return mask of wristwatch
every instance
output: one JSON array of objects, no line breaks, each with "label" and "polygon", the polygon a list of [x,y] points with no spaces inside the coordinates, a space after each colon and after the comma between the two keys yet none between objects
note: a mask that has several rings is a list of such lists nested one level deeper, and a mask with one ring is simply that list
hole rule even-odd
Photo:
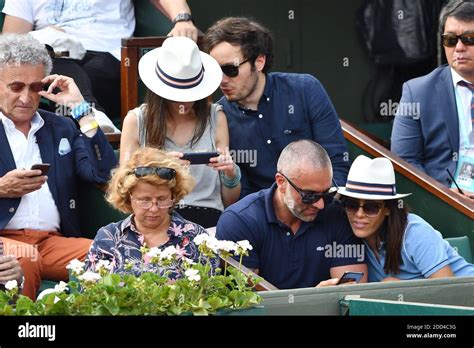
[{"label": "wristwatch", "polygon": [[71,116],[78,122],[81,118],[90,114],[93,112],[91,105],[87,102],[83,101],[72,109],[71,112]]},{"label": "wristwatch", "polygon": [[179,13],[173,20],[173,24],[176,24],[177,22],[188,21],[193,21],[192,16],[190,13]]}]

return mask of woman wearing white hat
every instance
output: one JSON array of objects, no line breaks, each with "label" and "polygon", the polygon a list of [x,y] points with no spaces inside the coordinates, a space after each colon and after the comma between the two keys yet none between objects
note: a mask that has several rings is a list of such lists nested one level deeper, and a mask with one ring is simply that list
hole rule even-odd
[{"label": "woman wearing white hat", "polygon": [[380,281],[388,281],[459,276],[474,276],[474,265],[467,263],[442,237],[440,233],[419,216],[409,213],[406,204],[400,199],[411,194],[397,194],[395,182],[395,173],[391,162],[385,158],[370,159],[364,156],[359,156],[353,163],[349,172],[346,186],[339,189],[347,216],[354,234],[365,241],[365,251],[369,272],[368,278],[369,282]]},{"label": "woman wearing white hat", "polygon": [[139,76],[148,88],[145,103],[129,112],[124,121],[121,140],[120,155],[120,162],[126,161],[133,152],[140,147],[148,146],[160,148],[180,158],[187,152],[208,152],[217,151],[222,154],[218,157],[211,158],[210,163],[206,165],[191,165],[189,169],[196,182],[196,188],[180,202],[177,211],[185,218],[206,227],[215,226],[224,207],[236,201],[240,194],[240,169],[233,162],[228,150],[229,138],[226,116],[217,105],[211,104],[208,97],[217,89],[222,79],[222,71],[218,63],[210,56],[200,51],[195,42],[185,37],[172,37],[165,40],[162,46],[145,54],[139,61]]}]

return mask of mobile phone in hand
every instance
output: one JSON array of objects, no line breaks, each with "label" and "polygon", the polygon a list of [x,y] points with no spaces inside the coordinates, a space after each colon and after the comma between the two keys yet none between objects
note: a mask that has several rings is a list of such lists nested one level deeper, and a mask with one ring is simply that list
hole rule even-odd
[{"label": "mobile phone in hand", "polygon": [[43,164],[34,164],[31,168],[31,170],[41,170],[41,175],[46,175],[50,167],[50,164],[46,163],[41,163]]},{"label": "mobile phone in hand", "polygon": [[182,158],[181,159],[190,161],[191,166],[192,165],[203,164],[208,164],[211,158],[216,157],[217,157],[221,154],[218,152],[196,152],[194,153],[184,153]]},{"label": "mobile phone in hand", "polygon": [[337,284],[338,285],[350,282],[354,282],[359,283],[362,278],[363,278],[364,274],[363,272],[358,272],[346,271],[343,275],[339,280]]}]

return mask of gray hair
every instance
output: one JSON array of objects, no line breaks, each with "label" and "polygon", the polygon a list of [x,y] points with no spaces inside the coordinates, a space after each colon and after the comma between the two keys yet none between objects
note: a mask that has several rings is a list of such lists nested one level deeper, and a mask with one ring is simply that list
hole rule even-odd
[{"label": "gray hair", "polygon": [[282,172],[287,175],[292,172],[303,166],[310,166],[317,169],[329,167],[332,171],[332,165],[328,154],[322,146],[311,140],[306,139],[295,141],[287,145],[281,152],[277,165],[277,170]]},{"label": "gray hair", "polygon": [[0,66],[7,65],[13,65],[17,64],[22,65],[26,64],[37,65],[44,65],[45,69],[45,76],[49,75],[52,69],[52,61],[44,45],[30,35],[26,34],[2,34],[0,37]]},{"label": "gray hair", "polygon": [[444,31],[446,22],[448,17],[453,17],[458,20],[466,22],[470,22],[474,21],[474,2],[471,0],[450,0],[448,4],[443,8],[440,14],[439,23],[439,28],[441,33],[445,32]]}]

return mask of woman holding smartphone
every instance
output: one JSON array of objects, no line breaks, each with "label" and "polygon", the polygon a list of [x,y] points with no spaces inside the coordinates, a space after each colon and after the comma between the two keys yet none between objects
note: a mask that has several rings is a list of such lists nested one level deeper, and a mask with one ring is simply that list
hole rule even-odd
[{"label": "woman holding smartphone", "polygon": [[346,186],[339,189],[345,211],[354,234],[363,240],[365,245],[365,253],[369,271],[368,282],[383,281],[391,281],[459,276],[474,276],[474,265],[467,263],[442,237],[440,233],[419,216],[409,213],[407,206],[401,198],[411,194],[397,194],[395,182],[395,173],[391,162],[385,158],[370,159],[364,156],[359,156],[353,163],[349,172]]},{"label": "woman holding smartphone", "polygon": [[182,158],[184,153],[195,152],[208,152],[219,151],[220,155],[210,159],[206,165],[190,165],[189,169],[196,182],[196,188],[178,203],[177,211],[185,218],[196,222],[205,227],[215,226],[224,207],[235,202],[240,194],[240,169],[233,162],[228,150],[229,138],[226,116],[216,104],[211,104],[208,97],[217,89],[222,79],[222,71],[217,62],[210,56],[200,51],[194,41],[184,37],[172,37],[165,40],[162,46],[147,53],[139,60],[139,75],[147,88],[146,103],[130,111],[124,121],[121,140],[120,155],[120,163],[125,162],[138,147],[152,146],[164,150],[178,158]]}]

